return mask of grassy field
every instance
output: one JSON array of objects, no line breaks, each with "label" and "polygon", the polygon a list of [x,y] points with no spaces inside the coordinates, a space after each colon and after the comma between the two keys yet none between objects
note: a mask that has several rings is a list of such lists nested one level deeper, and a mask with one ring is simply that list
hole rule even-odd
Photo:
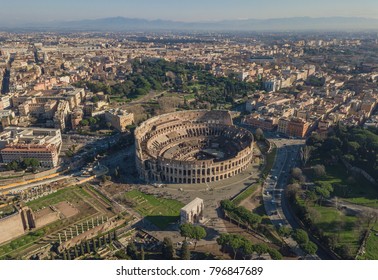
[{"label": "grassy field", "polygon": [[[361,225],[357,216],[351,216],[346,214],[342,211],[337,210],[333,207],[329,207],[310,204],[307,207],[309,208],[311,220],[313,221],[313,224],[323,232],[324,236],[331,236],[337,240],[338,247],[345,245],[350,249],[351,256],[355,256],[360,245],[360,240],[363,228],[364,225]],[[298,198],[298,202],[303,205],[304,201]]]},{"label": "grassy field", "polygon": [[[307,206],[310,210],[310,217],[316,227],[320,229],[325,236],[331,236],[335,239],[339,247],[344,245],[350,249],[351,257],[355,256],[360,246],[362,233],[366,226],[362,220],[357,216],[353,215],[347,215],[344,211],[340,211],[333,207],[314,205],[311,203]],[[334,190],[331,196],[337,197],[341,200],[360,205],[371,207],[378,208],[378,188],[373,185],[361,176],[352,177],[340,163],[336,165],[330,165],[326,166],[326,176],[322,178],[314,178],[312,171],[307,170],[306,176],[316,184],[328,184],[332,186]],[[371,236],[368,241],[366,248],[366,253],[362,258],[371,259],[378,259],[378,238]],[[324,164],[317,159],[312,161],[309,165],[313,166],[316,164]],[[300,205],[305,203],[299,199]]]},{"label": "grassy field", "polygon": [[371,207],[378,208],[378,187],[373,185],[361,176],[355,179],[348,179],[351,175],[347,173],[346,169],[339,165],[333,166],[327,166],[326,169],[327,175],[325,178],[319,179],[314,180],[315,183],[328,183],[332,185],[334,189],[333,195],[343,199],[349,202],[357,204]]},{"label": "grassy field", "polygon": [[144,216],[154,224],[160,228],[165,229],[169,224],[174,223],[179,219],[179,215],[180,209],[184,206],[181,202],[174,200],[170,199],[158,198],[152,195],[148,195],[143,193],[136,190],[133,190],[125,194],[126,198],[136,203],[134,209]]}]

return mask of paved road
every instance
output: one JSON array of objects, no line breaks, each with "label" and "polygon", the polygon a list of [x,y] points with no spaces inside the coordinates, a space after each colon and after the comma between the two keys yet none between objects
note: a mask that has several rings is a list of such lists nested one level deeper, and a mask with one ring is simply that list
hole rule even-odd
[{"label": "paved road", "polygon": [[[283,226],[287,226],[294,229],[301,228],[294,216],[292,214],[289,208],[288,202],[285,196],[285,189],[288,183],[289,175],[291,169],[298,165],[300,148],[305,144],[304,140],[291,139],[269,138],[270,141],[276,144],[277,148],[277,152],[276,159],[270,174],[264,184],[263,193],[264,205],[267,213],[270,217],[272,224],[278,227]],[[298,256],[305,256],[304,252],[299,247],[297,243],[291,238],[287,238],[285,241],[293,250]],[[319,248],[316,255],[310,257],[313,259],[333,259],[328,253],[321,248]]]},{"label": "paved road", "polygon": [[[289,139],[281,138],[268,139],[277,146],[277,152],[274,164],[270,174],[263,185],[263,199],[266,212],[270,217],[272,224],[277,227],[286,226],[292,228],[295,221],[291,214],[287,208],[286,200],[284,197],[284,192],[290,170],[295,166],[298,153],[301,147],[304,143],[304,140]],[[287,245],[299,256],[305,257],[306,255],[299,247],[296,241],[290,237],[284,239]]]}]

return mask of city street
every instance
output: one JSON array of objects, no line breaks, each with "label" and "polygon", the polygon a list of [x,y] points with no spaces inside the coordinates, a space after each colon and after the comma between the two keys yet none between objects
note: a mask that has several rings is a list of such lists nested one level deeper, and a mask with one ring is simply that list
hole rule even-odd
[{"label": "city street", "polygon": [[[296,165],[301,147],[305,144],[305,140],[287,139],[282,138],[274,139],[272,138],[268,140],[277,146],[277,153],[273,167],[268,177],[263,185],[263,199],[266,212],[270,217],[272,224],[277,228],[284,226],[292,228],[295,221],[287,207],[285,196],[285,190],[291,169]],[[296,241],[295,241],[290,237],[285,239],[286,244],[299,256],[303,257],[306,255],[299,247]]]}]

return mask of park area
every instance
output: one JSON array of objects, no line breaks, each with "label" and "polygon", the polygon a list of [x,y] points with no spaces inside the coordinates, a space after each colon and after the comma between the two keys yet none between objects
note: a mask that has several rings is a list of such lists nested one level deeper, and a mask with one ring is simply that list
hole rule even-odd
[{"label": "park area", "polygon": [[369,207],[378,208],[378,188],[365,179],[364,177],[357,175],[348,174],[345,168],[339,164],[334,165],[330,165],[326,167],[327,175],[322,178],[318,178],[313,180],[316,184],[331,184],[334,190],[333,195],[342,199],[348,202],[355,204]]},{"label": "park area", "polygon": [[[354,258],[361,246],[365,231],[373,227],[378,227],[378,224],[371,224],[367,217],[359,215],[346,209],[338,209],[333,206],[329,206],[307,203],[301,199],[297,199],[298,203],[303,206],[307,205],[307,216],[312,222],[313,226],[321,232],[323,237],[331,248],[344,258]],[[365,253],[362,255],[368,259],[378,259],[376,249],[378,246],[378,239],[373,233],[369,238],[364,249]]]},{"label": "park area", "polygon": [[136,190],[132,190],[125,194],[126,198],[130,201],[133,208],[147,219],[152,223],[161,229],[165,229],[169,224],[175,223],[179,220],[180,210],[184,205],[184,204],[176,200],[157,197],[151,195],[145,194],[141,192]]}]

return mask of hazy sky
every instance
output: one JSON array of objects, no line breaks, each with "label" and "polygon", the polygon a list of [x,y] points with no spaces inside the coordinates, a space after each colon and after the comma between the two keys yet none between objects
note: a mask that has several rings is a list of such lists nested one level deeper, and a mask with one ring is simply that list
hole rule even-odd
[{"label": "hazy sky", "polygon": [[208,21],[224,19],[269,18],[276,18],[300,16],[325,17],[332,16],[353,16],[378,18],[378,0],[0,0],[0,22],[18,23],[25,22],[41,22],[57,20],[71,20],[100,18],[118,16],[151,19],[166,19],[182,21]]}]

